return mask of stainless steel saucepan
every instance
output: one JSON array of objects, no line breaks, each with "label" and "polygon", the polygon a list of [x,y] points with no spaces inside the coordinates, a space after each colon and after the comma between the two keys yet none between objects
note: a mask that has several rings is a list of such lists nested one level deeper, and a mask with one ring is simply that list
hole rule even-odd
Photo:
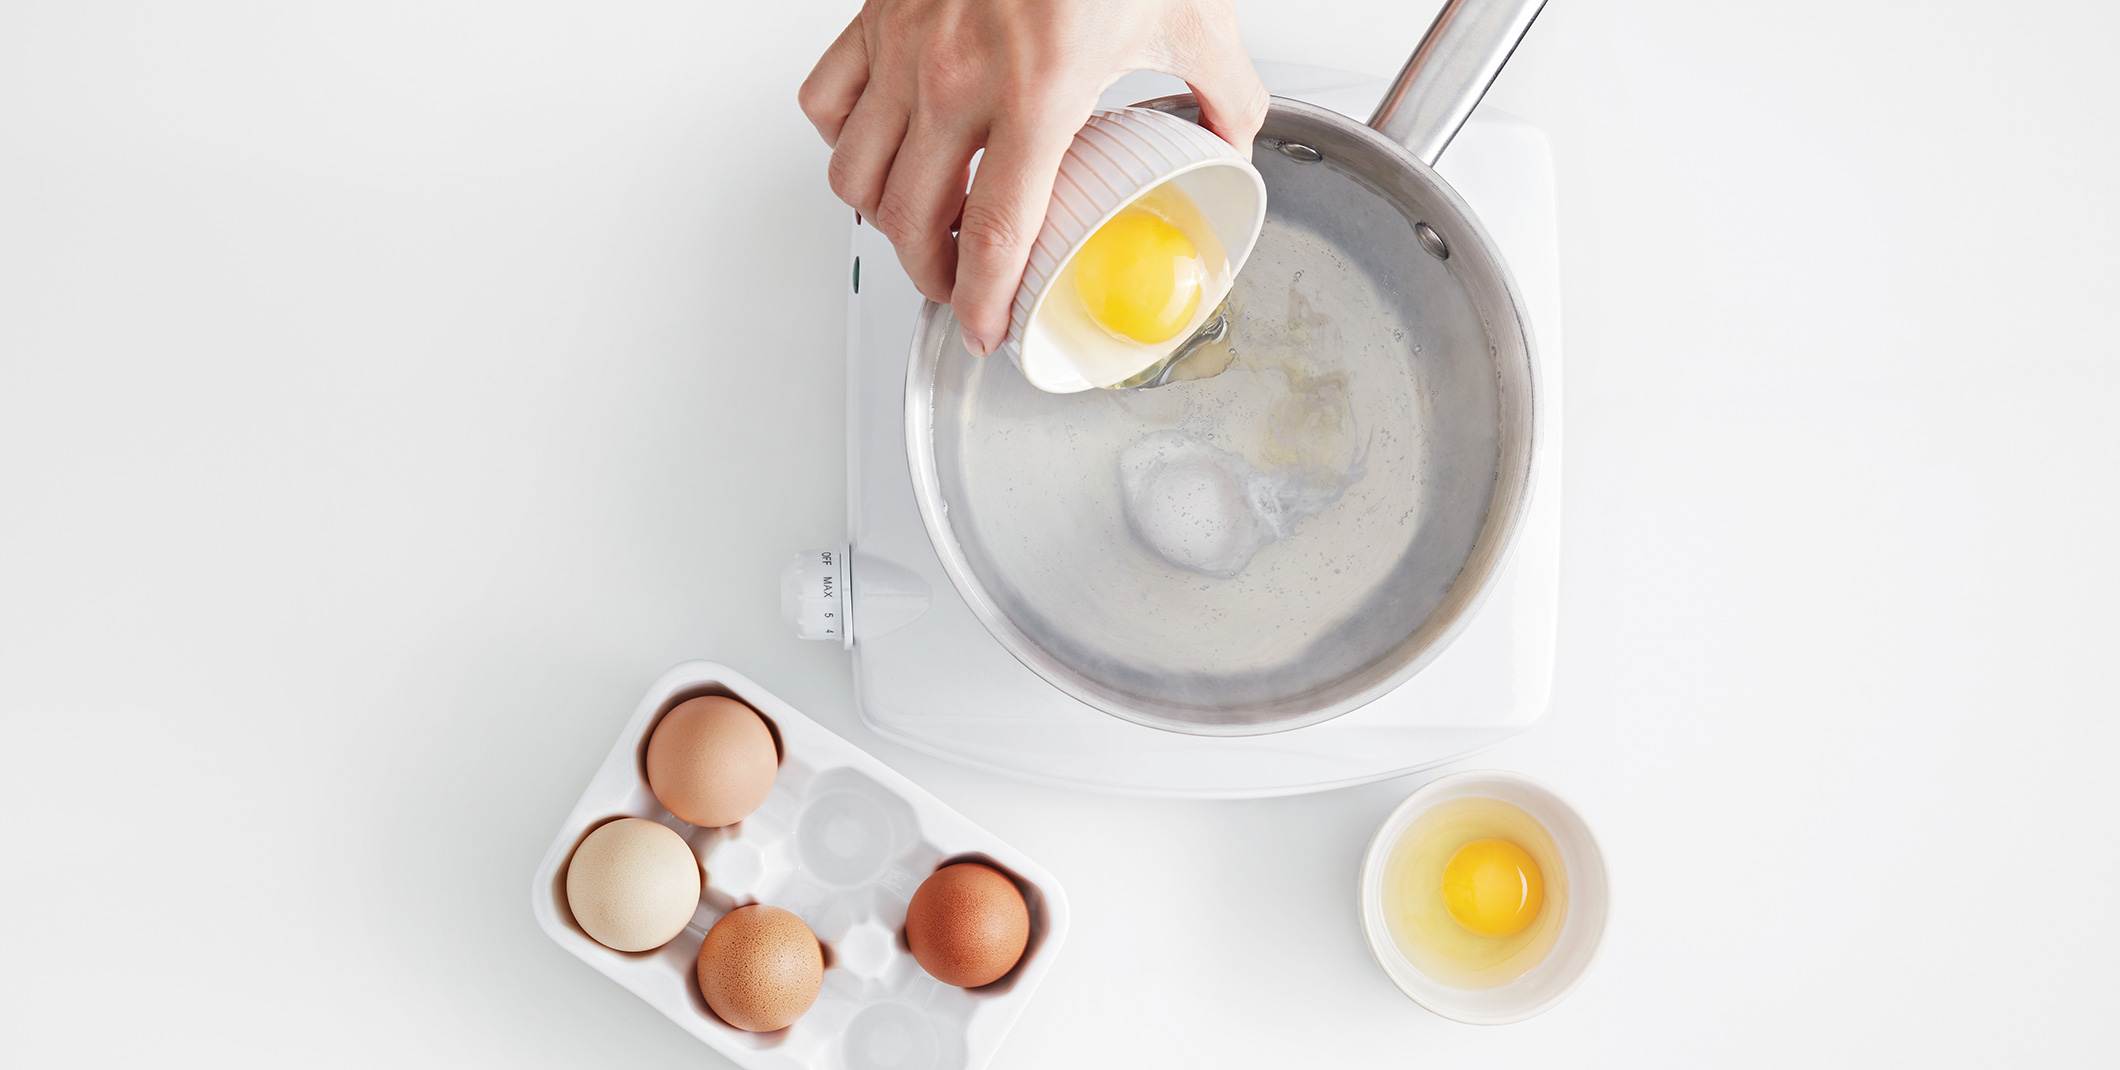
[{"label": "stainless steel saucepan", "polygon": [[[907,383],[905,424],[913,482],[926,529],[951,580],[987,628],[1021,662],[1062,691],[1115,716],[1165,730],[1227,735],[1284,731],[1342,715],[1387,692],[1432,662],[1471,619],[1510,553],[1533,482],[1540,407],[1536,359],[1523,302],[1490,237],[1433,166],[1535,18],[1544,0],[1454,0],[1445,7],[1367,125],[1294,100],[1274,99],[1253,154],[1270,193],[1267,225],[1229,300],[1227,334],[1194,352],[1158,388],[1043,394],[1006,362],[968,356],[947,307],[929,303],[916,328]],[[1192,117],[1189,96],[1149,104]]]}]

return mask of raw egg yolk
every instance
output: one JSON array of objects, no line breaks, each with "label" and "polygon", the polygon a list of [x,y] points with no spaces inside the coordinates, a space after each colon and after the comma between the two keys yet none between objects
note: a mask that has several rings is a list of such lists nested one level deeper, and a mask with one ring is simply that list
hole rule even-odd
[{"label": "raw egg yolk", "polygon": [[1074,263],[1076,290],[1089,316],[1106,330],[1146,345],[1171,340],[1189,323],[1200,302],[1204,270],[1195,246],[1177,227],[1149,210],[1135,209],[1122,212],[1104,224],[1078,250]]},{"label": "raw egg yolk", "polygon": [[1508,936],[1523,930],[1538,914],[1544,900],[1541,872],[1531,856],[1517,845],[1496,838],[1470,842],[1456,852],[1445,867],[1442,883],[1444,902],[1453,918],[1471,932],[1490,937]]}]

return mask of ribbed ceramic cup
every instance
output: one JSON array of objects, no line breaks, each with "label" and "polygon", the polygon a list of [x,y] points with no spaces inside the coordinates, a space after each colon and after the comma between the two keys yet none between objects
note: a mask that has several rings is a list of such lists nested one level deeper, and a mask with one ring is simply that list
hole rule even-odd
[{"label": "ribbed ceramic cup", "polygon": [[[1077,392],[1094,386],[1064,361],[1035,353],[1026,361],[1022,342],[1052,280],[1056,279],[1086,238],[1144,193],[1173,181],[1192,199],[1228,254],[1232,276],[1241,269],[1256,242],[1265,218],[1266,186],[1247,154],[1196,124],[1168,113],[1138,107],[1097,111],[1075,137],[1060,166],[1049,207],[1012,306],[1008,333],[1000,348],[1036,387],[1053,393]],[[1158,362],[1159,354],[1145,354],[1139,372]],[[1227,294],[1210,294],[1217,303]]]}]

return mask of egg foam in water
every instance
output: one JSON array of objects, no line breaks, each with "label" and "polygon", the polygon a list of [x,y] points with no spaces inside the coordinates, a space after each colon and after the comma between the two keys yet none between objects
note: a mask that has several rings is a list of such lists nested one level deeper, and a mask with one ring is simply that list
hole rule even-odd
[{"label": "egg foam in water", "polygon": [[1169,356],[1205,324],[1232,287],[1233,273],[1222,241],[1195,203],[1175,181],[1155,187],[1128,204],[1084,240],[1045,291],[1030,318],[1024,349],[1027,359],[1062,361],[1093,386],[1106,387],[1125,381]]},{"label": "egg foam in water", "polygon": [[1344,472],[1300,464],[1262,472],[1241,455],[1214,446],[1181,430],[1162,430],[1149,435],[1120,453],[1119,466],[1122,511],[1134,535],[1162,560],[1189,571],[1224,579],[1238,576],[1262,548],[1291,536],[1302,521],[1321,513],[1363,476],[1360,457]]},{"label": "egg foam in water", "polygon": [[1494,798],[1463,798],[1440,804],[1410,825],[1395,843],[1386,865],[1382,896],[1384,915],[1394,941],[1412,965],[1442,983],[1469,989],[1493,988],[1516,980],[1544,959],[1557,940],[1566,917],[1568,897],[1567,874],[1551,834],[1525,811]]}]

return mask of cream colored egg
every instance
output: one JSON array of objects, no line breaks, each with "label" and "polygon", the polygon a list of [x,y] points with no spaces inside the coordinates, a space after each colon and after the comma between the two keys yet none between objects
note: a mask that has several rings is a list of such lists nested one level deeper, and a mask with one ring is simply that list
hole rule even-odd
[{"label": "cream colored egg", "polygon": [[647,951],[664,945],[681,933],[699,905],[702,882],[699,864],[689,845],[674,831],[658,822],[628,817],[597,827],[576,849],[566,871],[566,901],[577,923],[597,942],[619,951]]}]

